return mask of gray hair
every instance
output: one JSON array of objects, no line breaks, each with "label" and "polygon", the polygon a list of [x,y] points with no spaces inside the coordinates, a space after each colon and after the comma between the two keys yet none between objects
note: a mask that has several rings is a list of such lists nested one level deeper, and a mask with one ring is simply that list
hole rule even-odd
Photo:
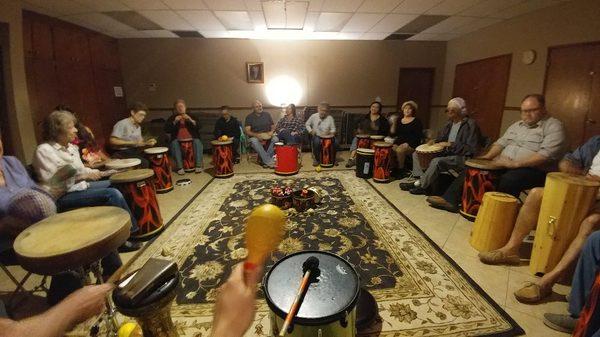
[{"label": "gray hair", "polygon": [[327,112],[330,108],[330,106],[328,102],[324,101],[323,101],[318,104],[318,107],[321,107],[327,110]]},{"label": "gray hair", "polygon": [[45,120],[43,129],[44,135],[44,139],[47,141],[57,141],[58,137],[63,134],[66,133],[68,125],[71,122],[76,123],[76,119],[72,113],[68,111],[62,110],[55,110],[47,116]]}]

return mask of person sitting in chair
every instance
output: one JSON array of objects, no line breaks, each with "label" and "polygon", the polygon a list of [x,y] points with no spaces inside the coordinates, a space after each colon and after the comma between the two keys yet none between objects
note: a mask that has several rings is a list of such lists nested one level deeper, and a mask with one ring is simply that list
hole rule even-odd
[{"label": "person sitting in chair", "polygon": [[[360,120],[357,130],[357,134],[376,135],[387,136],[389,133],[390,125],[387,119],[382,114],[383,105],[378,101],[371,103],[369,113],[365,117]],[[355,136],[352,141],[350,148],[350,156],[345,166],[348,168],[352,167],[356,164],[355,160],[358,140],[356,136]]]},{"label": "person sitting in chair", "polygon": [[302,135],[304,131],[304,126],[302,120],[296,116],[296,106],[293,104],[289,104],[285,110],[285,114],[277,123],[275,129],[275,134],[278,139],[286,144],[297,144],[301,143]]},{"label": "person sitting in chair", "polygon": [[145,157],[143,151],[143,147],[154,146],[157,140],[153,139],[143,140],[141,129],[141,124],[145,118],[148,110],[147,106],[140,102],[136,102],[129,108],[130,116],[117,122],[114,126],[111,135],[109,139],[109,143],[114,151],[111,157],[118,158],[136,158],[140,159],[142,168],[149,168],[149,162]]},{"label": "person sitting in chair", "polygon": [[[306,129],[312,138],[311,140],[313,156],[313,166],[317,166],[320,164],[321,142],[320,137],[324,136],[335,136],[336,129],[334,118],[329,113],[329,104],[326,102],[320,102],[317,109],[318,112],[311,115],[305,124]],[[333,139],[333,146],[336,147],[336,142],[335,137]]]},{"label": "person sitting in chair", "polygon": [[231,116],[228,106],[222,106],[221,109],[222,116],[217,120],[215,125],[213,134],[216,139],[223,136],[227,136],[228,138],[232,138],[233,142],[233,147],[234,163],[238,164],[240,161],[240,155],[239,151],[240,143],[241,129],[239,121],[235,117]]},{"label": "person sitting in chair", "polygon": [[[273,157],[274,153],[274,144],[277,140],[277,137],[274,132],[275,130],[275,125],[270,114],[263,110],[263,105],[259,100],[255,100],[253,107],[253,112],[248,115],[245,120],[245,126],[244,130],[249,139],[251,147],[256,151],[265,167],[274,168],[274,161]],[[268,143],[267,149],[263,146]]]},{"label": "person sitting in chair", "polygon": [[187,113],[186,102],[182,99],[177,99],[173,106],[173,114],[169,117],[165,123],[164,130],[169,136],[171,156],[175,159],[176,171],[179,175],[184,175],[182,152],[179,141],[192,139],[193,144],[195,167],[195,173],[200,173],[204,170],[202,169],[203,157],[203,145],[201,141],[199,132],[200,128],[200,124],[197,118]]},{"label": "person sitting in chair", "polygon": [[417,146],[421,144],[423,137],[423,126],[420,120],[416,117],[415,117],[418,107],[417,103],[413,101],[407,101],[402,104],[402,117],[398,117],[396,121],[390,129],[390,136],[395,137],[393,148],[394,153],[396,157],[396,166],[401,175],[404,175],[405,163],[406,157],[414,152]]}]

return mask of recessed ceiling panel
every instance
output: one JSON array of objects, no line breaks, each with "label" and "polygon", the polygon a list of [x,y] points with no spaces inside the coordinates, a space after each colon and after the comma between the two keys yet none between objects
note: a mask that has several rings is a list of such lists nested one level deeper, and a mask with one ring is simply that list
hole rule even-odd
[{"label": "recessed ceiling panel", "polygon": [[352,16],[352,13],[328,13],[322,12],[319,16],[317,23],[315,27],[315,31],[322,32],[339,32],[344,26]]},{"label": "recessed ceiling panel", "polygon": [[368,31],[383,18],[385,14],[358,13],[357,13],[352,16],[352,17],[347,23],[341,31],[343,32],[350,33],[356,32],[363,33]]}]

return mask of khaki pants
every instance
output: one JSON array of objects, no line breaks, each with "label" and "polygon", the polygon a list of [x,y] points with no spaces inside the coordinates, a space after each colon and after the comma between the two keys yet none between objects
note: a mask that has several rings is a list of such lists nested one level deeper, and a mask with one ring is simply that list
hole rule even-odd
[{"label": "khaki pants", "polygon": [[396,167],[401,169],[404,168],[406,156],[412,154],[415,150],[408,145],[408,143],[404,143],[400,145],[393,145],[393,149],[395,156]]}]

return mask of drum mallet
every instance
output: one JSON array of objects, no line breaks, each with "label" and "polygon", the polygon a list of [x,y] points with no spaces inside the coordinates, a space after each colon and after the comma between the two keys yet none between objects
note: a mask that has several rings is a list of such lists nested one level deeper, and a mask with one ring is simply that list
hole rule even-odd
[{"label": "drum mallet", "polygon": [[[311,280],[318,276],[319,272],[318,268],[319,264],[318,258],[311,256],[303,263],[302,267],[304,275],[297,293],[295,298],[289,310],[279,334],[280,337],[285,336],[286,332],[288,329],[299,308],[301,299],[306,290]],[[310,278],[312,274],[313,278]]]}]

